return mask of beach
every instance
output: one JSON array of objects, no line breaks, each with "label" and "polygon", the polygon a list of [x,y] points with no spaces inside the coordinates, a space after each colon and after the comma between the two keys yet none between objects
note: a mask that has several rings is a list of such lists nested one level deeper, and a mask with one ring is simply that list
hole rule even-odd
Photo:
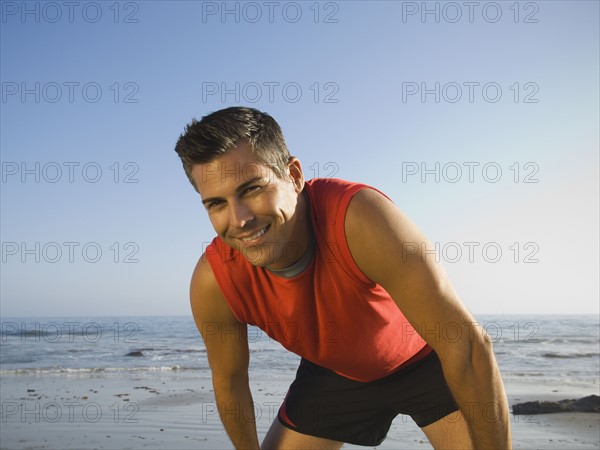
[{"label": "beach", "polygon": [[[173,317],[11,319],[2,321],[0,364],[0,449],[232,449],[217,412],[205,348],[191,317]],[[494,349],[505,384],[509,405],[531,401],[575,399],[599,393],[598,369],[600,362],[597,317],[551,317],[500,316],[480,318],[494,342]],[[299,357],[287,351],[259,330],[251,328],[248,333],[251,356],[249,372],[259,439],[265,436],[295,375]],[[600,445],[600,413],[562,413],[534,415],[510,415],[514,449],[598,449]],[[430,449],[430,444],[410,417],[398,415],[380,449]],[[239,420],[248,420],[249,410],[228,411]],[[346,444],[345,449],[369,448]]]},{"label": "beach", "polygon": [[[3,376],[1,386],[2,400],[1,449],[193,449],[232,449],[231,444],[224,431],[216,410],[210,377],[190,371],[158,371],[154,373],[111,374]],[[514,449],[597,449],[599,445],[600,428],[600,415],[596,413],[559,413],[527,416],[511,416]],[[259,373],[252,376],[251,384],[254,398],[259,438],[264,437],[279,407],[294,373],[272,374]],[[590,389],[547,385],[539,386],[507,384],[509,405],[517,401],[542,400],[555,400],[580,397],[594,393]],[[399,415],[394,422],[386,440],[377,449],[427,449],[431,447],[422,433],[409,417]],[[243,420],[249,412],[242,410],[231,413]],[[346,444],[347,449],[366,448]]]}]

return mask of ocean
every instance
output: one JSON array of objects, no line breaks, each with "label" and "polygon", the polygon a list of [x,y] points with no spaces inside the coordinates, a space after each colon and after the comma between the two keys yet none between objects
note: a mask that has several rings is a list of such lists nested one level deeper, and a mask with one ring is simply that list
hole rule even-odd
[{"label": "ocean", "polygon": [[[210,373],[204,344],[191,316],[166,317],[6,318],[1,320],[0,343],[0,376],[21,375],[115,373],[123,372],[136,373],[170,371],[193,371]],[[476,317],[479,325],[484,327],[494,343],[494,349],[504,382],[551,383],[589,388],[592,393],[598,393],[600,373],[600,320],[599,316],[567,315],[563,316],[487,315]],[[248,335],[251,354],[251,373],[286,373],[296,370],[300,357],[289,352],[257,328],[250,326]],[[457,339],[457,327],[449,326],[425,330],[430,338]]]}]

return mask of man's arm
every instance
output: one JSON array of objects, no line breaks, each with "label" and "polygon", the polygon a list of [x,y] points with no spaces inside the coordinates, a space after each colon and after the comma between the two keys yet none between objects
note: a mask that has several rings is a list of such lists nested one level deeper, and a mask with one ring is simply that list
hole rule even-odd
[{"label": "man's arm", "polygon": [[207,351],[208,360],[212,373],[212,380],[219,414],[226,430],[236,449],[259,449],[254,413],[254,406],[249,384],[248,373],[249,355],[247,335],[247,326],[238,321],[227,304],[217,284],[211,268],[204,254],[198,262],[193,274],[190,289],[191,306],[195,322],[203,338]]},{"label": "man's arm", "polygon": [[[349,206],[345,222],[346,236],[351,253],[358,266],[366,276],[383,287],[392,297],[407,319],[439,355],[446,380],[456,401],[468,423],[475,449],[511,449],[511,436],[507,401],[503,385],[493,352],[492,345],[484,330],[478,326],[459,298],[443,269],[430,254],[426,254],[423,250],[432,248],[422,233],[394,204],[379,193],[371,189],[363,189],[354,196]],[[450,341],[438,331],[445,330],[448,325],[460,331],[459,337]],[[433,335],[431,330],[439,330]]]}]

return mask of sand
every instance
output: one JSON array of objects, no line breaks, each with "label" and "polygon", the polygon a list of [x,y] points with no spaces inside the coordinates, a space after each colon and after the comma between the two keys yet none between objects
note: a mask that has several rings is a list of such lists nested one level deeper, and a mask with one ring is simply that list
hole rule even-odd
[{"label": "sand", "polygon": [[[224,431],[217,413],[209,374],[191,371],[139,372],[134,371],[114,373],[43,375],[4,375],[1,381],[2,418],[0,424],[0,448],[5,449],[168,449],[231,449],[231,444]],[[598,449],[600,445],[600,415],[595,413],[560,413],[532,416],[511,416],[514,449]],[[264,437],[295,373],[252,375],[252,388],[255,402],[259,437]],[[506,384],[510,404],[521,401],[575,398],[598,393],[598,388],[557,385],[514,384]],[[387,439],[378,449],[431,449],[430,445],[418,427],[407,416],[399,416],[393,424]],[[345,449],[369,448],[346,444]],[[245,411],[238,411],[243,418]]]}]

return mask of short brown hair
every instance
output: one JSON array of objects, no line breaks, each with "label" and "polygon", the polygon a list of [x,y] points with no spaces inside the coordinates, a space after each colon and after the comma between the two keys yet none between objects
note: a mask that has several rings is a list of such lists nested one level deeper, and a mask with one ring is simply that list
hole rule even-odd
[{"label": "short brown hair", "polygon": [[203,117],[199,122],[195,119],[185,127],[185,132],[181,134],[176,144],[175,149],[181,160],[187,176],[196,191],[199,191],[191,175],[193,165],[208,163],[216,159],[238,145],[241,141],[246,141],[252,149],[260,163],[272,169],[279,178],[285,178],[287,165],[290,157],[281,129],[277,122],[268,114],[252,108],[244,107],[230,107],[212,113]]}]

